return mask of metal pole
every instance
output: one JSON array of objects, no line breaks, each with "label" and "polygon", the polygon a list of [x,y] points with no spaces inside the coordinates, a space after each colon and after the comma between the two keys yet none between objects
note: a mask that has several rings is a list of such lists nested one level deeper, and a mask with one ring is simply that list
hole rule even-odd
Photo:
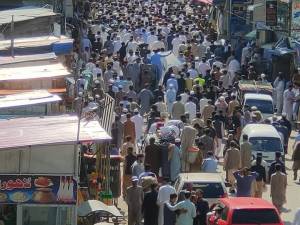
[{"label": "metal pole", "polygon": [[14,57],[14,15],[12,15],[11,26],[11,56]]},{"label": "metal pole", "polygon": [[292,32],[292,22],[293,18],[292,13],[292,8],[293,4],[292,0],[290,0],[288,4],[288,19],[289,17],[288,24],[288,36],[291,36]]}]

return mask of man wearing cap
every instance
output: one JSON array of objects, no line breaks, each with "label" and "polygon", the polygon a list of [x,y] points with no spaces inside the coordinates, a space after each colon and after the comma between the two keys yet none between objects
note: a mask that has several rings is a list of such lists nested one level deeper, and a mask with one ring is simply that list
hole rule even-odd
[{"label": "man wearing cap", "polygon": [[264,189],[266,182],[266,170],[262,164],[262,156],[257,156],[256,160],[256,164],[252,166],[251,167],[250,169],[252,172],[256,172],[258,175],[255,182],[253,182],[252,189],[252,196],[258,198],[262,198],[263,189]]},{"label": "man wearing cap", "polygon": [[279,164],[275,164],[275,173],[273,173],[270,180],[271,192],[270,194],[272,199],[272,202],[274,205],[278,210],[280,212],[282,211],[282,207],[286,201],[286,194],[287,182],[287,178],[286,174],[282,172],[282,168],[281,164],[277,163]]},{"label": "man wearing cap", "polygon": [[285,174],[286,174],[286,171],[285,166],[282,160],[281,159],[281,152],[275,152],[275,161],[271,163],[269,170],[268,177],[270,182],[270,179],[273,173],[274,174],[276,172],[276,168],[275,168],[277,164],[280,164],[281,165],[280,169],[281,167],[281,172]]},{"label": "man wearing cap", "polygon": [[143,189],[141,186],[138,186],[138,177],[134,176],[132,178],[132,186],[127,189],[126,200],[126,202],[128,206],[128,225],[139,225],[141,224],[142,216],[142,205],[144,196]]}]

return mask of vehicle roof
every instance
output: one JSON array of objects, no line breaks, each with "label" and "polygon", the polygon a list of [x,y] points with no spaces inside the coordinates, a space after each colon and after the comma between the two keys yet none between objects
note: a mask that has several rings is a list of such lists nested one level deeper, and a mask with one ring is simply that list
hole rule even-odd
[{"label": "vehicle roof", "polygon": [[182,180],[183,181],[189,181],[189,182],[193,181],[197,181],[214,182],[223,182],[224,180],[220,174],[216,173],[180,173],[179,176]]},{"label": "vehicle roof", "polygon": [[270,95],[257,93],[246,93],[245,95],[244,93],[244,97],[245,101],[247,99],[253,99],[262,100],[273,101],[272,97]]},{"label": "vehicle roof", "polygon": [[232,209],[275,209],[275,206],[273,205],[269,202],[265,200],[260,198],[242,197],[235,197],[233,198],[221,198],[220,201],[223,204],[227,206]]},{"label": "vehicle roof", "polygon": [[243,134],[247,134],[249,138],[252,137],[273,137],[280,138],[280,135],[279,135],[277,130],[271,125],[267,124],[249,124],[245,126],[242,131]]}]

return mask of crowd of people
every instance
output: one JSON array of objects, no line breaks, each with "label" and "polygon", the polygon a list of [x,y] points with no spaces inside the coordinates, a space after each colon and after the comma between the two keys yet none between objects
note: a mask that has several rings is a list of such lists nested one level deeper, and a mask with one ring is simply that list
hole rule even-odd
[{"label": "crowd of people", "polygon": [[[278,77],[274,82],[274,100],[279,114],[271,118],[263,118],[257,107],[242,107],[237,85],[240,79],[265,81],[267,75],[259,74],[257,67],[262,57],[254,42],[239,41],[234,45],[224,39],[209,17],[210,6],[181,0],[170,0],[166,1],[154,0],[143,1],[139,0],[100,0],[98,1],[86,1],[76,6],[74,18],[81,19],[81,27],[73,32],[75,42],[73,67],[78,77],[76,84],[76,94],[84,93],[90,85],[89,102],[101,103],[101,97],[105,92],[115,99],[115,119],[112,125],[112,145],[123,157],[122,194],[128,205],[128,225],[139,225],[144,218],[144,225],[193,225],[205,225],[209,205],[203,197],[203,190],[185,191],[183,200],[177,202],[178,197],[173,185],[180,172],[195,172],[218,173],[218,165],[222,165],[226,173],[226,179],[230,185],[230,192],[238,197],[254,197],[261,198],[267,183],[270,183],[272,202],[280,211],[286,200],[287,177],[282,152],[276,152],[276,159],[269,168],[259,152],[253,161],[251,150],[252,146],[247,135],[241,135],[242,128],[251,123],[261,123],[273,125],[282,135],[285,149],[288,150],[288,141],[292,131],[292,123],[297,113],[296,107],[299,94],[293,84],[285,81],[282,73],[278,73]],[[293,156],[294,164],[294,179],[297,180],[297,171],[300,167],[300,145],[296,144]],[[145,177],[153,177],[156,181],[145,187],[143,182]],[[171,65],[166,67],[162,58],[173,56]],[[190,159],[189,153],[194,149],[196,153],[194,159]],[[295,139],[300,141],[300,135]]]}]

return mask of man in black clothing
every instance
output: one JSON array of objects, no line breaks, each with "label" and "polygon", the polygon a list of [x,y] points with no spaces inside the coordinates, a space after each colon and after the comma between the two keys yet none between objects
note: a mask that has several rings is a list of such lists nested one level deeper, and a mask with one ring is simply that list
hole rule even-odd
[{"label": "man in black clothing", "polygon": [[154,96],[154,101],[155,103],[158,102],[158,97],[162,97],[163,103],[164,101],[164,94],[163,87],[164,86],[160,85],[159,84],[158,89],[154,90],[153,94]]},{"label": "man in black clothing", "polygon": [[157,225],[158,223],[158,211],[159,209],[157,203],[157,198],[158,194],[157,189],[157,184],[152,184],[151,187],[151,191],[146,193],[145,192],[144,200],[142,206],[142,210],[144,217],[144,225]]},{"label": "man in black clothing", "polygon": [[[167,206],[165,202],[164,209],[164,225],[175,225],[176,223],[176,213],[175,211],[171,211]],[[177,194],[172,194],[170,195],[170,199],[169,203],[173,206],[176,204],[177,196]]]},{"label": "man in black clothing", "polygon": [[270,182],[271,175],[276,172],[275,166],[277,165],[275,164],[280,164],[281,166],[281,172],[286,174],[286,172],[285,165],[281,159],[281,152],[276,152],[275,155],[275,161],[271,163],[271,167],[270,165],[268,176]]},{"label": "man in black clothing", "polygon": [[290,121],[288,119],[287,121],[286,114],[287,113],[282,113],[282,118],[278,121],[280,125],[281,124],[283,126],[285,126],[288,130],[288,136],[289,138],[292,130],[292,126]]},{"label": "man in black clothing", "polygon": [[178,93],[178,95],[184,92],[185,88],[185,83],[184,74],[182,73],[180,73],[180,77],[181,78],[177,79],[178,87],[177,95]]},{"label": "man in black clothing", "polygon": [[195,205],[196,209],[196,218],[194,220],[194,225],[206,225],[206,215],[209,211],[209,205],[207,200],[203,199],[203,191],[201,189],[196,192],[197,197],[197,201]]},{"label": "man in black clothing", "polygon": [[259,175],[256,177],[256,181],[254,189],[253,197],[261,198],[262,196],[263,190],[265,186],[266,180],[266,172],[265,168],[261,165],[262,161],[262,156],[257,156],[256,161],[256,165],[254,165],[251,167],[251,171],[254,172],[255,172]]}]

